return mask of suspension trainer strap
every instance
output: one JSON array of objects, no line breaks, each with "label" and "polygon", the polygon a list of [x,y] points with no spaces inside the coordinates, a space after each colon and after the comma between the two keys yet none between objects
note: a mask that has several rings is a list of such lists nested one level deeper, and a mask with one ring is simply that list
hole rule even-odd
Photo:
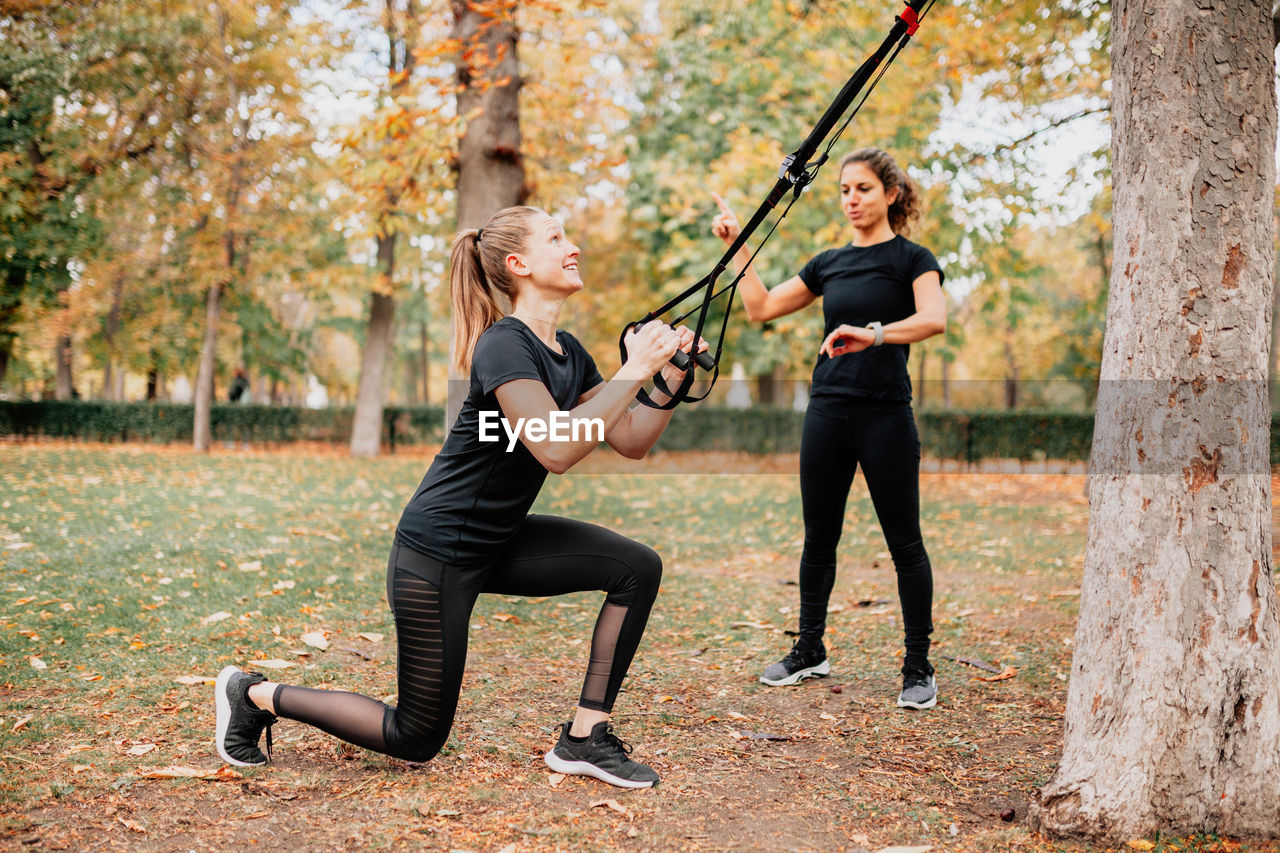
[{"label": "suspension trainer strap", "polygon": [[[643,389],[637,393],[637,399],[646,406],[667,410],[682,402],[696,402],[708,396],[719,374],[719,365],[734,297],[739,283],[748,268],[808,184],[812,183],[836,142],[865,102],[893,61],[909,41],[936,0],[906,0],[906,8],[897,17],[889,34],[877,49],[852,75],[800,146],[783,160],[774,186],[708,275],[639,320],[626,324],[619,339],[620,351],[625,362],[625,335],[630,329],[662,317],[694,294],[701,292],[703,298],[697,306],[671,321],[672,326],[696,313],[695,341],[702,338],[711,302],[725,294],[729,294],[714,352],[696,353],[692,358],[679,351],[671,362],[688,370],[678,388],[672,393],[658,375],[654,385],[672,398],[665,404],[656,404]],[[743,267],[728,286],[716,291],[716,281],[751,237],[788,193],[793,196]],[[704,392],[695,397],[688,393],[694,379],[695,365],[711,373],[710,381]],[[811,163],[819,148],[849,108],[853,107],[821,155]]]}]

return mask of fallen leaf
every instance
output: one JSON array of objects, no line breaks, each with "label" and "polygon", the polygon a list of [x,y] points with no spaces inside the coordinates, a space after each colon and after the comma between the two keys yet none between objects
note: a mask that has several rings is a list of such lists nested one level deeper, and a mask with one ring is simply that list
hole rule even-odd
[{"label": "fallen leaf", "polygon": [[877,853],[927,853],[933,849],[931,846],[891,846],[880,849]]},{"label": "fallen leaf", "polygon": [[741,628],[774,629],[773,624],[755,621],[740,621],[731,623],[729,627],[736,629]]},{"label": "fallen leaf", "polygon": [[377,644],[382,642],[385,635],[381,633],[371,632],[361,632],[358,636],[369,641],[369,642]]},{"label": "fallen leaf", "polygon": [[12,727],[11,731],[18,731],[27,725],[30,721],[34,719],[34,715],[26,715],[17,721]]},{"label": "fallen leaf", "polygon": [[296,582],[291,579],[289,580],[283,580],[278,582],[273,585],[273,590],[277,591],[284,590],[290,590],[295,588]]},{"label": "fallen leaf", "polygon": [[103,679],[103,676],[99,674],[92,674],[86,673],[78,676],[80,680],[91,682],[99,681]]},{"label": "fallen leaf", "polygon": [[139,756],[144,755],[156,749],[156,744],[152,743],[140,743],[132,746],[126,750],[126,754],[132,756]]},{"label": "fallen leaf", "polygon": [[37,656],[30,656],[30,665],[37,670],[43,670],[47,668],[47,664]]},{"label": "fallen leaf", "polygon": [[16,600],[14,605],[24,605],[34,601],[37,596],[31,595],[33,596],[27,596]]},{"label": "fallen leaf", "polygon": [[605,799],[590,803],[591,808],[604,806],[625,816],[629,819],[632,818],[632,813],[615,799]]},{"label": "fallen leaf", "polygon": [[195,778],[200,778],[210,774],[209,772],[190,767],[174,765],[160,768],[143,773],[139,778],[152,779]]},{"label": "fallen leaf", "polygon": [[548,783],[552,788],[556,788],[563,782],[567,775],[560,773],[552,773],[548,775]]},{"label": "fallen leaf", "polygon": [[306,644],[312,647],[322,650],[327,650],[329,643],[325,634],[323,631],[313,631],[301,634],[301,640]]},{"label": "fallen leaf", "polygon": [[1155,846],[1153,842],[1145,839],[1135,839],[1127,842],[1127,847],[1137,850],[1153,850]]},{"label": "fallen leaf", "polygon": [[216,684],[216,678],[211,676],[183,675],[176,677],[174,682],[188,686],[201,685],[207,684],[210,685]]},{"label": "fallen leaf", "polygon": [[206,625],[212,624],[232,617],[231,613],[224,611],[220,611],[201,618],[201,624]]},{"label": "fallen leaf", "polygon": [[1010,679],[1016,676],[1018,670],[1012,666],[1007,666],[998,674],[990,676],[980,676],[975,678],[975,680],[986,682],[995,682]]},{"label": "fallen leaf", "polygon": [[254,560],[256,561],[247,562],[238,564],[238,569],[242,572],[259,572],[262,568],[261,560]]},{"label": "fallen leaf", "polygon": [[276,659],[250,661],[246,663],[246,666],[257,668],[274,669],[284,669],[291,668],[296,665],[292,662]]},{"label": "fallen leaf", "polygon": [[726,715],[731,718],[735,719],[744,720],[749,719],[748,716],[735,711],[728,711]]},{"label": "fallen leaf", "polygon": [[142,825],[135,821],[125,819],[121,817],[117,817],[117,821],[124,826],[132,831],[144,834],[146,833],[146,829]]},{"label": "fallen leaf", "polygon": [[519,619],[515,616],[510,614],[501,613],[499,614],[495,614],[491,617],[498,621],[506,623],[519,623]]}]

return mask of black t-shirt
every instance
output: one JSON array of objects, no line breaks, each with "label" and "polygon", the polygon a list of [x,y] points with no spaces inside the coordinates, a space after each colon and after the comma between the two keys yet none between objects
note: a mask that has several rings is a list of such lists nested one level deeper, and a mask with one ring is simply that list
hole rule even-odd
[{"label": "black t-shirt", "polygon": [[[806,286],[823,300],[826,336],[841,324],[864,326],[875,320],[885,324],[904,319],[916,312],[913,281],[927,271],[943,272],[931,251],[896,234],[891,240],[869,246],[848,245],[822,252],[808,261],[799,274]],[[838,412],[844,405],[859,398],[906,402],[911,399],[911,385],[907,367],[909,352],[908,344],[886,344],[832,359],[820,353],[814,369],[810,398],[817,410]]]},{"label": "black t-shirt", "polygon": [[[556,337],[563,354],[553,352],[521,321],[508,315],[483,332],[473,352],[469,393],[443,446],[401,516],[395,541],[447,564],[460,565],[480,563],[498,553],[518,531],[548,472],[519,439],[508,452],[509,436],[495,418],[504,417],[494,392],[500,385],[519,378],[542,381],[562,412],[575,407],[581,394],[603,381],[592,357],[570,333],[558,329]],[[481,414],[485,412],[485,432],[498,440],[481,441]]]}]

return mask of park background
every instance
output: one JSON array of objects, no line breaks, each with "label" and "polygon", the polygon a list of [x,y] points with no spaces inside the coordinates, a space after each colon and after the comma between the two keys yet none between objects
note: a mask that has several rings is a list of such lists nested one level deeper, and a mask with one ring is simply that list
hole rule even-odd
[{"label": "park background", "polygon": [[[603,457],[550,484],[537,508],[595,520],[657,545],[668,562],[662,601],[619,718],[665,776],[661,796],[647,799],[548,776],[537,760],[569,692],[560,637],[583,634],[594,602],[494,599],[479,607],[456,736],[439,760],[415,769],[285,726],[276,764],[240,775],[219,768],[208,747],[208,676],[226,662],[284,665],[289,679],[385,694],[393,652],[378,576],[386,540],[444,428],[449,329],[445,271],[450,235],[514,200],[546,206],[582,247],[586,290],[568,303],[562,320],[610,370],[620,327],[704,275],[722,248],[708,233],[713,189],[746,214],[774,181],[778,164],[893,20],[890,5],[835,2],[387,2],[122,0],[106,3],[0,2],[0,237],[6,272],[0,299],[0,431],[17,437],[0,444],[3,582],[0,826],[6,840],[53,848],[203,849],[249,840],[326,848],[875,850],[895,844],[962,850],[1093,850],[1086,842],[1044,841],[1022,822],[1059,753],[1088,512],[1084,483],[1110,276],[1108,3],[938,3],[832,154],[867,144],[892,150],[926,192],[926,213],[910,236],[934,250],[947,272],[949,332],[911,350],[919,417],[930,456],[965,464],[1012,456],[1000,475],[948,469],[923,480],[931,550],[939,568],[938,645],[945,715],[889,713],[896,675],[894,586],[868,501],[854,490],[831,647],[845,658],[835,678],[783,693],[759,688],[754,673],[788,644],[800,534],[792,437],[822,320],[815,310],[762,327],[731,319],[725,361],[745,378],[676,416],[668,446],[646,468]],[[792,276],[807,257],[844,239],[829,165],[757,260],[768,283]],[[1125,848],[1241,850],[1230,838],[1156,836]],[[247,367],[252,404],[224,402],[237,366]]]}]

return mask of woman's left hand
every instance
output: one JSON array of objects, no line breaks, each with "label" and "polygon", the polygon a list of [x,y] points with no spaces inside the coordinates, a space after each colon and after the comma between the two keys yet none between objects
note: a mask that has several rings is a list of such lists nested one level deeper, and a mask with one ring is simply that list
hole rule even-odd
[{"label": "woman's left hand", "polygon": [[874,344],[876,336],[873,330],[863,327],[841,324],[824,341],[820,348],[820,353],[825,353],[831,359],[847,353],[855,353],[866,349]]},{"label": "woman's left hand", "polygon": [[[662,368],[661,375],[663,380],[669,387],[673,388],[683,381],[686,371],[679,369],[669,363]],[[682,325],[675,328],[680,335],[679,350],[690,355],[695,337],[693,331]],[[708,348],[708,343],[699,337],[697,352],[705,352]]]}]

